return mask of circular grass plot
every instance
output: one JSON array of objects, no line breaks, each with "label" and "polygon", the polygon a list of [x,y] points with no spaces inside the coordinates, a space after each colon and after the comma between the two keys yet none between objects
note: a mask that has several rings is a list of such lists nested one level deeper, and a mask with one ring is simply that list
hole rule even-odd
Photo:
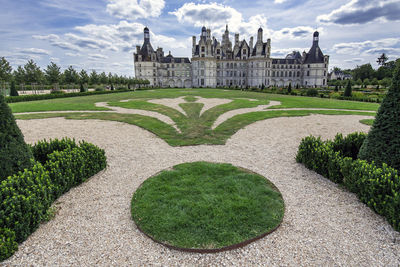
[{"label": "circular grass plot", "polygon": [[133,195],[131,206],[132,217],[139,229],[153,240],[174,249],[197,252],[216,252],[240,247],[260,238],[276,229],[280,224],[284,215],[284,202],[278,189],[269,181],[263,177],[250,171],[227,164],[222,164],[203,162],[196,162],[177,165],[146,180]]}]

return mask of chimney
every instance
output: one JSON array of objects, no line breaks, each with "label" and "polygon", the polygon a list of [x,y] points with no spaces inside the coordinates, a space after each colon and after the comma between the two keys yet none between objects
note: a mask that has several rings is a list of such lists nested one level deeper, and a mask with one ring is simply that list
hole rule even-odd
[{"label": "chimney", "polygon": [[235,46],[238,45],[239,45],[239,35],[237,32],[235,35]]},{"label": "chimney", "polygon": [[136,45],[136,53],[139,54],[140,50],[140,46],[138,45]]},{"label": "chimney", "polygon": [[252,51],[253,47],[253,39],[255,38],[251,37],[250,38],[250,43],[249,41],[250,51]]},{"label": "chimney", "polygon": [[210,39],[211,37],[211,30],[209,29],[207,29],[207,39]]}]

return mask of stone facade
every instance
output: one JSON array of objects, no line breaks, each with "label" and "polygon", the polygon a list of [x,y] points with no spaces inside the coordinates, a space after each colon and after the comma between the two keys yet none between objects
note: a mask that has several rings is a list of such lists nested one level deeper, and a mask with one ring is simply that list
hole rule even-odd
[{"label": "stone facade", "polygon": [[161,87],[192,87],[192,81],[191,76],[192,72],[190,58],[173,57],[170,52],[169,55],[165,56],[162,48],[154,50],[150,42],[150,37],[149,30],[146,26],[144,30],[144,42],[142,46],[143,47],[137,46],[134,55],[135,77],[139,79],[145,79],[150,81],[150,86]]},{"label": "stone facade", "polygon": [[[254,45],[252,36],[248,44],[246,40],[239,41],[239,34],[235,34],[234,46],[230,40],[228,25],[220,43],[211,33],[211,29],[202,28],[200,38],[197,43],[196,36],[192,36],[192,62],[187,58],[175,58],[170,54],[165,58],[161,48],[154,51],[151,46],[147,28],[145,28],[145,40],[142,47],[137,46],[137,51],[134,56],[136,78],[149,79],[150,85],[166,87],[218,87],[222,86],[235,87],[260,87],[297,85],[305,87],[327,87],[329,56],[323,54],[319,46],[319,32],[314,32],[312,46],[308,53],[295,51],[284,58],[271,58],[271,40],[263,41],[263,28],[258,29],[256,41]],[[176,66],[180,67],[178,72]]]}]

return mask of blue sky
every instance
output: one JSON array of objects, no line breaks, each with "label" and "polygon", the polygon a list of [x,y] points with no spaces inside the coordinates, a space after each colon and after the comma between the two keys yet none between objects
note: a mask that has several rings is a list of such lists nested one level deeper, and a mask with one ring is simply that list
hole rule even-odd
[{"label": "blue sky", "polygon": [[240,40],[244,38],[248,41],[250,36],[255,36],[260,25],[264,30],[264,39],[272,38],[272,56],[282,57],[294,50],[308,50],[312,42],[312,32],[317,29],[320,31],[320,46],[325,54],[330,55],[330,67],[350,68],[370,62],[376,67],[376,58],[384,51],[391,61],[400,57],[400,0],[338,0],[334,1],[312,0],[195,1],[133,0],[0,0],[0,57],[4,55],[14,68],[33,58],[43,69],[52,61],[60,65],[63,69],[71,65],[78,69],[104,71],[133,76],[133,54],[136,46],[143,44],[143,29],[145,25],[150,28],[153,47],[163,47],[165,52],[171,51],[174,56],[191,57],[191,35],[199,36],[202,25],[210,27],[214,36],[219,40],[225,28],[225,24],[229,24],[232,40],[235,33],[240,33]]}]

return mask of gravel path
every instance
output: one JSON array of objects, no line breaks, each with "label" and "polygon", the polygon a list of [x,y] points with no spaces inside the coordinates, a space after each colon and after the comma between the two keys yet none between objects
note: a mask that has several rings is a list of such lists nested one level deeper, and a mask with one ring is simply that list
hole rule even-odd
[{"label": "gravel path", "polygon": [[[219,266],[234,265],[253,266],[257,265],[280,266],[332,266],[336,265],[363,266],[398,266],[400,262],[400,234],[396,232],[380,217],[359,201],[355,195],[347,192],[328,180],[296,163],[294,159],[301,138],[310,134],[332,139],[338,131],[346,134],[356,131],[367,131],[369,127],[359,123],[360,119],[371,118],[366,116],[338,116],[312,115],[304,117],[279,118],[260,121],[245,127],[229,139],[226,145],[214,146],[171,147],[154,135],[136,126],[115,122],[90,120],[82,121],[57,118],[38,120],[18,121],[27,142],[32,143],[39,140],[66,136],[89,141],[105,149],[109,166],[104,172],[96,175],[80,186],[72,189],[56,202],[58,213],[53,220],[43,225],[22,244],[16,254],[3,264],[9,265],[62,266],[141,266],[145,265],[168,266]],[[171,250],[154,242],[139,232],[131,219],[130,204],[132,194],[145,179],[164,169],[180,163],[199,161],[225,162],[246,168],[265,176],[275,184],[283,194],[286,210],[282,225],[272,234],[241,249],[214,254],[204,254],[187,253]]]}]

